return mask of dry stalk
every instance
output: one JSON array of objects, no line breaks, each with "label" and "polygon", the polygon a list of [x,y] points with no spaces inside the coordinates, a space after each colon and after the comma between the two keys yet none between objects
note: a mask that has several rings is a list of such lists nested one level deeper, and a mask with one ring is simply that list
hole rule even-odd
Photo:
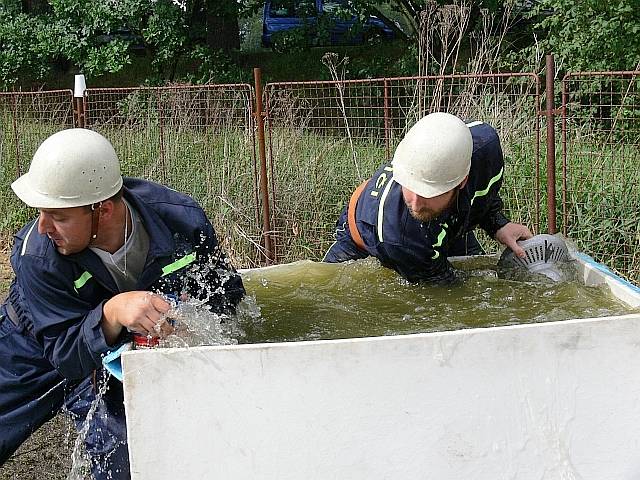
[{"label": "dry stalk", "polygon": [[[512,103],[530,101],[524,93],[525,85],[520,85],[521,95],[514,93],[507,103],[495,90],[495,79],[488,80],[477,75],[484,72],[494,72],[499,70],[499,55],[502,49],[506,35],[514,24],[514,5],[506,1],[500,18],[486,10],[481,10],[479,24],[470,37],[470,57],[465,65],[460,65],[461,51],[464,46],[465,33],[468,29],[472,12],[472,0],[456,0],[451,4],[439,7],[434,0],[428,0],[420,17],[420,32],[418,46],[419,75],[436,75],[435,83],[427,91],[426,79],[418,79],[414,96],[416,106],[410,109],[420,118],[427,113],[440,110],[449,111],[465,118],[491,118],[502,121],[509,120],[510,126],[519,125],[526,128],[526,123],[510,117],[522,110]],[[476,75],[457,84],[450,78],[444,78],[447,74],[470,73]],[[449,82],[449,86],[445,90],[445,82]],[[488,98],[492,101],[479,102]],[[430,98],[427,107],[427,94]]]},{"label": "dry stalk", "polygon": [[[332,78],[334,80],[338,94],[339,105],[343,118],[348,139],[356,172],[358,178],[361,178],[361,176],[357,160],[357,155],[354,148],[352,135],[350,129],[350,124],[346,112],[344,97],[344,85],[345,69],[348,62],[348,57],[344,57],[338,61],[338,55],[329,51],[322,58],[322,63],[328,68]],[[340,67],[340,72],[337,71]]]}]

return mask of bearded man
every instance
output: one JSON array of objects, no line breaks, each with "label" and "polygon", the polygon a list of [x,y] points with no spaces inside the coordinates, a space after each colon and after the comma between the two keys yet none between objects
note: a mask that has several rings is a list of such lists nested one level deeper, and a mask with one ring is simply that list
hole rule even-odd
[{"label": "bearded man", "polygon": [[333,263],[374,256],[385,266],[394,270],[411,282],[450,283],[455,280],[455,271],[447,259],[452,256],[484,254],[473,232],[478,225],[493,238],[510,248],[521,257],[525,253],[517,244],[518,240],[531,238],[532,234],[526,226],[511,222],[503,213],[503,203],[499,195],[504,173],[503,155],[497,132],[488,124],[478,121],[466,123],[454,115],[439,112],[426,115],[410,129],[397,147],[391,164],[383,164],[371,177],[356,189],[337,222],[336,241],[329,249],[323,261]]}]

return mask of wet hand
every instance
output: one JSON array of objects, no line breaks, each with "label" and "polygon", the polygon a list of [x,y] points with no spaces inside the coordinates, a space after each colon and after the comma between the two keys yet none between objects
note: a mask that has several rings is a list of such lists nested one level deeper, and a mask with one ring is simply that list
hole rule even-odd
[{"label": "wet hand", "polygon": [[172,306],[160,296],[150,292],[140,291],[133,291],[119,294],[113,297],[104,304],[103,309],[102,328],[108,344],[114,343],[123,327],[140,334],[154,336],[165,336],[173,329],[166,321],[166,315]]},{"label": "wet hand", "polygon": [[502,227],[496,232],[495,239],[510,248],[518,257],[522,258],[526,255],[524,251],[517,243],[518,240],[525,240],[531,238],[533,235],[529,229],[524,225],[511,222]]}]

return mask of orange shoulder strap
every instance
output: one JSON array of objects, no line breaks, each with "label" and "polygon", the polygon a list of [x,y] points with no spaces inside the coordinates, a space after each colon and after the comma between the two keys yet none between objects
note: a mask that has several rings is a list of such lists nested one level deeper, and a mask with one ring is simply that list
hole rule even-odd
[{"label": "orange shoulder strap", "polygon": [[356,210],[357,202],[362,192],[370,179],[367,179],[358,186],[355,190],[351,196],[348,206],[348,223],[350,232],[352,239],[358,248],[362,250],[366,250],[364,243],[360,234],[357,227],[356,220]]}]

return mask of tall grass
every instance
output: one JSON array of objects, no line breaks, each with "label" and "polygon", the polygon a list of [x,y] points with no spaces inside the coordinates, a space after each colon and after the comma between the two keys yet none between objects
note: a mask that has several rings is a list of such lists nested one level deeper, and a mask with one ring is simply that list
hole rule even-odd
[{"label": "tall grass", "polygon": [[568,154],[567,176],[566,214],[560,217],[561,225],[570,237],[575,239],[579,247],[619,273],[635,281],[640,280],[640,220],[638,214],[640,210],[640,170],[637,165],[640,158],[640,145],[612,145],[603,138],[601,142],[593,143],[593,137],[590,141],[571,145]]},{"label": "tall grass", "polygon": [[[245,132],[230,130],[208,136],[206,131],[181,130],[164,133],[166,141],[165,165],[159,159],[158,134],[151,129],[136,131],[103,128],[102,133],[110,139],[121,156],[123,173],[163,182],[175,189],[189,193],[203,205],[213,222],[222,243],[239,266],[253,266],[260,263],[261,223],[259,202],[256,198],[256,171],[254,166],[252,137]],[[336,220],[353,189],[360,181],[358,171],[370,173],[387,158],[385,146],[378,138],[355,139],[351,145],[345,138],[328,137],[307,130],[272,129],[272,150],[278,154],[273,163],[272,191],[273,222],[279,260],[284,262],[306,258],[319,259],[331,243]],[[629,165],[629,158],[640,158],[640,149],[628,146],[617,152],[608,152],[597,144],[581,144],[581,150],[571,156],[569,168],[567,232],[583,250],[634,280],[640,276],[640,222],[636,214],[640,209],[640,170]],[[534,143],[503,140],[506,168],[505,178],[501,193],[506,205],[506,212],[512,219],[532,225],[536,209],[535,198]],[[1,164],[0,204],[3,212],[0,233],[6,238],[36,213],[18,201],[9,186],[17,171],[10,155],[5,155]],[[541,208],[541,232],[546,230],[545,208]],[[600,152],[598,165],[589,152]],[[39,132],[38,124],[32,124],[34,136]],[[560,226],[564,227],[564,217],[559,215]],[[352,159],[357,158],[357,170]],[[45,127],[42,136],[49,134]]]},{"label": "tall grass", "polygon": [[[319,259],[331,243],[337,217],[355,187],[385,161],[407,129],[420,117],[420,106],[447,111],[466,118],[487,121],[499,131],[506,165],[502,194],[508,216],[539,232],[546,232],[546,161],[537,141],[544,145],[543,126],[539,124],[535,83],[530,76],[464,78],[453,76],[378,80],[349,84],[337,77],[330,83],[274,85],[267,89],[268,119],[269,193],[271,197],[272,223],[279,262],[308,258]],[[224,247],[238,267],[252,267],[262,263],[262,215],[254,129],[247,90],[219,93],[196,87],[181,89],[118,92],[111,98],[90,97],[89,124],[112,141],[120,157],[124,174],[154,180],[194,196],[207,211]],[[626,122],[624,137],[592,128],[598,122],[574,121],[568,134],[567,215],[560,215],[561,201],[558,193],[559,224],[587,252],[634,280],[640,277],[640,225],[637,219],[640,179],[637,163],[640,146]],[[7,237],[37,213],[25,207],[12,192],[9,184],[26,168],[39,143],[53,132],[69,126],[65,109],[44,109],[49,115],[26,114],[14,124],[10,109],[0,107],[0,235]],[[498,247],[485,239],[490,252]],[[563,176],[558,169],[558,191]],[[389,93],[387,104],[382,100]]]},{"label": "tall grass", "polygon": [[[250,132],[231,129],[217,132],[213,134],[205,129],[164,129],[162,155],[158,129],[151,127],[133,130],[106,127],[97,129],[112,142],[120,158],[123,175],[144,178],[162,183],[176,190],[188,193],[203,205],[217,231],[221,244],[238,265],[246,267],[259,265],[262,233],[259,228],[257,190],[253,149],[253,137]],[[17,175],[15,155],[3,155],[0,164],[0,235],[6,239],[37,213],[34,209],[27,208],[10,189],[10,185]],[[32,137],[43,139],[51,134],[47,128],[41,128],[36,122],[29,125],[22,124],[23,130],[31,130]],[[39,142],[25,146],[25,155],[32,156]]]}]

